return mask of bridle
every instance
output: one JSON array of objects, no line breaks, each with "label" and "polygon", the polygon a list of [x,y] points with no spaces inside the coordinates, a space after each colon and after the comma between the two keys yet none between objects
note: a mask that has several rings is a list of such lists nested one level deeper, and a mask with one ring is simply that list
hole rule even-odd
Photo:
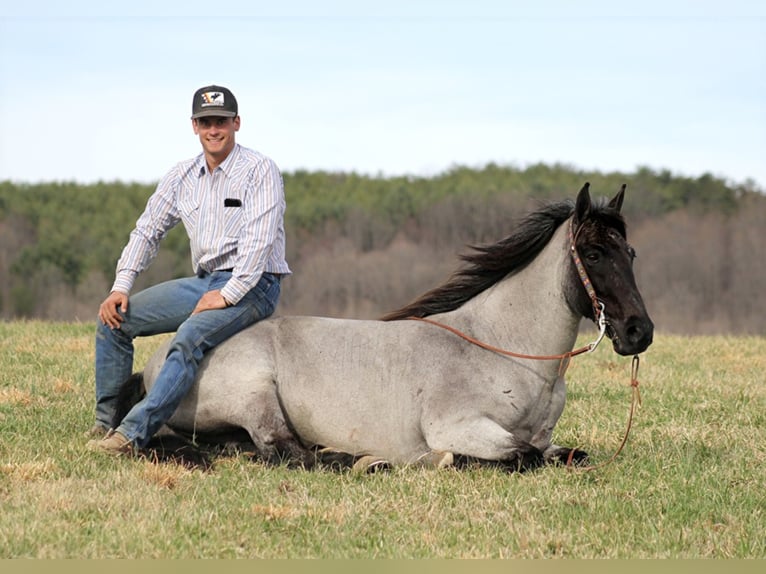
[{"label": "bridle", "polygon": [[[581,224],[575,232],[573,215],[569,221],[568,239],[570,244],[569,251],[581,282],[591,302],[594,314],[594,319],[599,329],[598,337],[590,343],[584,346],[565,353],[552,355],[533,355],[513,352],[490,345],[472,337],[453,327],[425,317],[409,317],[409,319],[428,323],[446,330],[477,346],[499,354],[516,358],[534,360],[559,360],[559,376],[563,377],[568,367],[571,358],[580,354],[593,352],[604,338],[608,324],[604,304],[598,298],[576,247],[576,240],[583,227]],[[586,467],[575,467],[579,470],[588,471],[603,467],[615,460],[627,442],[636,406],[641,404],[638,376],[639,356],[634,354],[632,361],[631,374],[631,385],[633,392],[628,421],[624,437],[616,452],[605,462],[597,465],[590,465]],[[574,447],[570,452],[566,464],[569,469],[573,468],[572,460],[575,452]]]},{"label": "bridle", "polygon": [[592,345],[591,351],[597,347],[605,334],[608,323],[606,317],[605,308],[603,302],[599,301],[584,265],[580,257],[576,247],[576,240],[583,227],[581,224],[575,233],[574,230],[574,216],[569,220],[569,231],[570,253],[574,264],[581,282],[591,302],[594,314],[594,320],[599,328],[599,338]]}]

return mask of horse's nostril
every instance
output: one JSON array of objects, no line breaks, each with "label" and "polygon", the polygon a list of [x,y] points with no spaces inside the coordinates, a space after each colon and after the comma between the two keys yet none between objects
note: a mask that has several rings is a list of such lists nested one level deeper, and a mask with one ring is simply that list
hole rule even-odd
[{"label": "horse's nostril", "polygon": [[630,320],[625,331],[625,337],[628,342],[634,345],[649,344],[651,343],[653,336],[653,326],[651,321],[645,322],[638,319]]}]

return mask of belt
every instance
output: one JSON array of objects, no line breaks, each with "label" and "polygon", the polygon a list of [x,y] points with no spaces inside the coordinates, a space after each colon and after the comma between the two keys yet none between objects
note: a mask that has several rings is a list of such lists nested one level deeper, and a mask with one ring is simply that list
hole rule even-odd
[{"label": "belt", "polygon": [[218,272],[233,272],[233,268],[229,268],[225,269],[217,269],[211,272],[209,272],[203,269],[198,270],[197,274],[196,274],[198,278],[203,278],[213,273]]},{"label": "belt", "polygon": [[[224,269],[217,269],[212,272],[233,272],[234,268],[228,268]],[[274,276],[277,280],[281,281],[282,274],[278,273],[264,272]],[[197,274],[200,278],[204,277],[210,273],[204,270],[200,270]]]}]

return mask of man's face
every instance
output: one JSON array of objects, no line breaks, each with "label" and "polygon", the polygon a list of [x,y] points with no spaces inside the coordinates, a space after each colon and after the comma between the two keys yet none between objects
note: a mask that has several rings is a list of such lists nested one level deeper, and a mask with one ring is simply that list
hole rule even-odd
[{"label": "man's face", "polygon": [[198,135],[204,151],[208,155],[222,162],[235,146],[235,133],[240,129],[240,116],[234,118],[213,116],[192,119],[194,132]]}]

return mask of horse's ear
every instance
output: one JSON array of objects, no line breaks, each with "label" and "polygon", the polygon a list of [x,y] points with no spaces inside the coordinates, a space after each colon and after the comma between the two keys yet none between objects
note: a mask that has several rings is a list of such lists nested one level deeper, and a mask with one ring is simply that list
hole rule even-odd
[{"label": "horse's ear", "polygon": [[626,184],[622,184],[621,188],[614,198],[609,202],[608,206],[614,209],[620,213],[623,202],[626,188]]},{"label": "horse's ear", "polygon": [[578,194],[576,201],[574,213],[574,222],[577,226],[586,220],[591,210],[591,200],[589,192],[589,182],[586,182]]}]

